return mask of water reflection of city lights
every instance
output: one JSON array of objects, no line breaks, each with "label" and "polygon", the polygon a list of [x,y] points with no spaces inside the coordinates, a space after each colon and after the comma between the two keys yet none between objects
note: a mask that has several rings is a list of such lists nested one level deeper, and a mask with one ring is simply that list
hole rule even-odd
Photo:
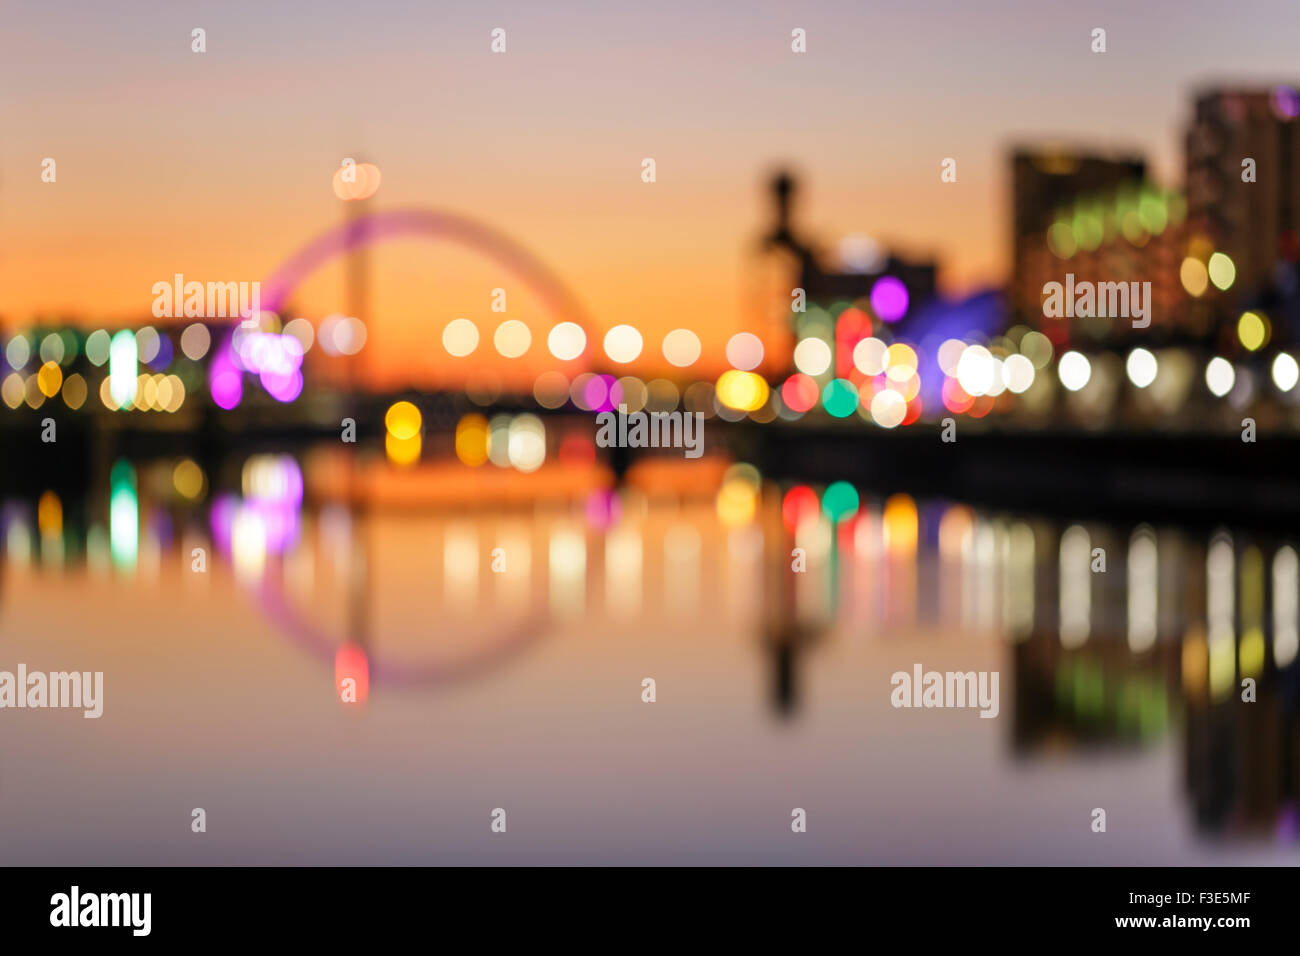
[{"label": "water reflection of city lights", "polygon": [[110,544],[113,563],[119,570],[130,571],[135,569],[139,544],[139,524],[138,499],[135,470],[128,462],[120,460],[113,465],[110,478]]},{"label": "water reflection of city lights", "polygon": [[422,415],[415,405],[406,401],[400,401],[390,406],[385,415],[385,446],[388,459],[396,465],[410,465],[419,460],[422,446]]},{"label": "water reflection of city lights", "polygon": [[462,417],[457,423],[455,435],[455,450],[457,457],[463,464],[473,467],[481,466],[487,461],[488,441],[488,423],[485,417],[476,413],[471,413]]},{"label": "water reflection of city lights", "polygon": [[507,435],[509,463],[518,471],[526,473],[534,471],[544,463],[546,454],[546,439],[544,425],[538,417],[530,414],[522,414],[514,417],[510,422]]},{"label": "water reflection of city lights", "polygon": [[1062,534],[1059,550],[1059,636],[1062,646],[1068,649],[1082,646],[1088,639],[1091,629],[1092,547],[1090,537],[1086,529],[1079,525],[1073,525]]},{"label": "water reflection of city lights", "polygon": [[1278,667],[1287,667],[1295,660],[1300,649],[1300,560],[1295,549],[1288,544],[1278,549],[1274,557],[1272,572],[1273,580],[1273,648],[1274,660]]},{"label": "water reflection of city lights", "polygon": [[1135,653],[1142,653],[1154,645],[1157,637],[1158,587],[1158,552],[1156,536],[1149,527],[1144,526],[1136,529],[1130,539],[1127,559],[1128,591],[1127,614],[1129,647]]},{"label": "water reflection of city lights", "polygon": [[1213,699],[1220,699],[1231,692],[1235,674],[1235,604],[1234,551],[1231,538],[1224,533],[1218,533],[1207,551],[1206,566],[1206,618],[1209,690]]}]

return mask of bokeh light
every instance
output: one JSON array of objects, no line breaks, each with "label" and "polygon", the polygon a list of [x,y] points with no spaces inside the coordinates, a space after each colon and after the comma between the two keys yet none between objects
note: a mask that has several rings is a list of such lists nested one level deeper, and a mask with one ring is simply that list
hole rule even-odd
[{"label": "bokeh light", "polygon": [[1145,389],[1155,381],[1158,371],[1158,363],[1155,355],[1145,348],[1138,347],[1132,350],[1127,357],[1125,369],[1129,379],[1136,387]]},{"label": "bokeh light", "polygon": [[579,358],[583,353],[586,347],[586,334],[582,327],[572,322],[561,322],[553,327],[549,333],[547,342],[550,353],[557,359],[564,361],[569,361]]},{"label": "bokeh light", "polygon": [[665,359],[671,364],[677,367],[688,367],[696,362],[701,354],[701,344],[699,339],[693,331],[679,328],[671,331],[665,335],[662,345],[662,349]]},{"label": "bokeh light", "polygon": [[1198,297],[1204,294],[1208,287],[1209,276],[1206,266],[1199,259],[1189,256],[1184,259],[1180,267],[1180,280],[1185,290],[1194,297]]},{"label": "bokeh light", "polygon": [[1222,357],[1214,357],[1207,365],[1205,372],[1205,379],[1208,389],[1217,397],[1222,397],[1231,391],[1236,380],[1236,374],[1232,364]]},{"label": "bokeh light", "polygon": [[525,323],[517,319],[508,319],[499,325],[494,334],[494,345],[498,353],[505,358],[518,358],[525,354],[531,346],[531,331]]},{"label": "bokeh light", "polygon": [[481,466],[487,461],[489,432],[487,419],[483,415],[476,413],[468,413],[457,422],[455,437],[455,450],[457,457],[463,464],[473,467]]},{"label": "bokeh light", "polygon": [[726,354],[728,362],[736,369],[747,372],[757,368],[761,365],[764,357],[764,347],[761,340],[754,333],[742,332],[734,335],[730,338],[726,346]]},{"label": "bokeh light", "polygon": [[1242,314],[1238,321],[1237,328],[1237,334],[1240,342],[1248,351],[1256,351],[1263,347],[1269,341],[1271,330],[1268,321],[1261,313],[1249,311]]},{"label": "bokeh light", "polygon": [[1090,361],[1082,353],[1075,351],[1068,351],[1061,358],[1058,368],[1058,377],[1064,387],[1071,391],[1079,391],[1087,385],[1092,375],[1092,369]]},{"label": "bokeh light", "polygon": [[828,414],[837,418],[845,418],[853,414],[857,407],[858,399],[858,392],[854,385],[848,380],[836,378],[827,383],[822,392],[822,406]]},{"label": "bokeh light", "polygon": [[631,325],[622,324],[609,329],[604,338],[604,349],[607,356],[616,363],[624,364],[632,362],[640,355],[643,345],[641,333]]},{"label": "bokeh light", "polygon": [[992,389],[998,370],[988,349],[980,345],[971,345],[965,348],[957,364],[956,375],[957,380],[964,392],[971,396],[977,397],[986,394]]},{"label": "bokeh light", "polygon": [[881,340],[873,337],[869,337],[860,340],[855,346],[853,352],[853,359],[854,365],[863,375],[874,376],[883,373],[888,365],[889,346]]},{"label": "bokeh light", "polygon": [[815,377],[821,376],[829,370],[832,360],[832,354],[830,346],[823,340],[816,338],[804,338],[796,345],[793,356],[795,367],[802,373]]},{"label": "bokeh light", "polygon": [[886,428],[894,428],[903,423],[907,413],[907,403],[901,394],[891,389],[885,389],[876,393],[871,400],[870,411],[871,419],[876,425]]},{"label": "bokeh light", "polygon": [[781,396],[784,403],[788,408],[796,412],[805,413],[811,410],[817,403],[820,394],[820,390],[815,380],[809,376],[801,373],[794,373],[784,382],[781,388]]},{"label": "bokeh light", "polygon": [[1023,354],[1015,354],[1007,357],[1002,363],[1002,379],[1007,389],[1015,394],[1022,394],[1033,385],[1035,377],[1035,369],[1031,360]]},{"label": "bokeh light", "polygon": [[1215,252],[1210,257],[1207,268],[1207,272],[1209,279],[1218,290],[1225,291],[1231,287],[1235,279],[1236,273],[1235,265],[1230,257],[1221,252]]},{"label": "bokeh light", "polygon": [[906,314],[909,303],[909,295],[905,284],[894,276],[883,276],[874,283],[870,293],[871,307],[879,318],[887,322],[896,322]]},{"label": "bokeh light", "polygon": [[723,373],[718,380],[714,390],[718,401],[729,408],[741,411],[752,411],[762,407],[767,400],[769,391],[766,381],[756,373],[732,369]]},{"label": "bokeh light", "polygon": [[1300,365],[1293,356],[1285,352],[1280,352],[1274,359],[1271,369],[1271,376],[1276,387],[1283,392],[1290,392],[1300,380]]},{"label": "bokeh light", "polygon": [[465,318],[456,318],[447,324],[442,333],[442,342],[445,350],[454,357],[465,357],[473,353],[479,344],[479,333],[476,325],[471,321]]},{"label": "bokeh light", "polygon": [[837,481],[828,486],[822,495],[822,510],[830,520],[837,523],[849,520],[856,516],[860,506],[859,494],[853,485],[845,481]]}]

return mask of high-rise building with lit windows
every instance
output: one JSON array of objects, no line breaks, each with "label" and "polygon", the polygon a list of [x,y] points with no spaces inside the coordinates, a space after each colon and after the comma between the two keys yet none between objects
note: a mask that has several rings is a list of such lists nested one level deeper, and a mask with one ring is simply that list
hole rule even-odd
[{"label": "high-rise building with lit windows", "polygon": [[1297,262],[1300,258],[1300,93],[1288,85],[1254,90],[1213,89],[1197,94],[1185,141],[1189,236],[1193,254],[1227,256],[1218,260],[1226,270],[1231,263],[1231,282],[1225,290],[1212,284],[1191,307],[1198,320],[1215,330],[1236,322],[1243,309],[1262,309],[1275,327],[1293,324],[1298,318]]}]

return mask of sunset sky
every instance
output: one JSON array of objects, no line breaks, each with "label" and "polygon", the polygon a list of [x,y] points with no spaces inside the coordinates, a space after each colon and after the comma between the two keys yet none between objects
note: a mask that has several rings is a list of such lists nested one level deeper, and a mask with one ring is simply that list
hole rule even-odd
[{"label": "sunset sky", "polygon": [[[153,283],[179,272],[199,281],[264,279],[302,243],[343,219],[329,179],[344,156],[378,164],[384,176],[373,208],[447,208],[478,219],[525,245],[569,284],[602,329],[626,321],[646,330],[648,352],[671,327],[691,326],[714,348],[750,323],[742,308],[745,258],[767,217],[766,178],[778,163],[802,175],[804,231],[829,247],[847,233],[866,232],[901,252],[938,258],[943,286],[956,292],[1003,280],[1007,264],[1007,147],[1057,137],[1091,146],[1140,150],[1167,184],[1181,182],[1182,133],[1194,88],[1215,83],[1296,82],[1300,8],[1294,1],[1045,3],[1020,0],[925,2],[532,3],[322,2],[293,6],[258,1],[13,3],[6,6],[0,41],[0,316],[8,332],[49,312],[105,324],[146,319]],[[495,264],[448,243],[402,242],[373,250],[372,359],[381,364],[419,361],[449,319],[463,315],[489,322],[490,289],[510,283]],[[316,318],[345,307],[341,269],[327,267],[294,297],[295,312]],[[551,321],[523,289],[508,310],[543,331]],[[1091,54],[1088,35],[1096,25],[1107,29],[1109,52]],[[940,160],[957,158],[958,183],[940,183]],[[508,53],[488,52],[493,27],[507,29]],[[808,53],[791,53],[790,30],[807,30]],[[641,183],[641,158],[656,159],[658,182]],[[207,30],[207,53],[190,52],[192,28]],[[57,160],[57,183],[40,182],[43,157]]]}]

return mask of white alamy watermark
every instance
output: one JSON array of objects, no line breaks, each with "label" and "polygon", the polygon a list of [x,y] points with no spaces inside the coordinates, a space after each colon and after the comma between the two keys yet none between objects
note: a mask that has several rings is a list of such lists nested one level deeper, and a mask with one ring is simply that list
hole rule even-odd
[{"label": "white alamy watermark", "polygon": [[68,893],[57,893],[51,896],[50,925],[56,927],[130,927],[134,936],[148,936],[151,931],[151,893],[82,893],[77,885],[73,885]]},{"label": "white alamy watermark", "polygon": [[155,295],[151,313],[157,318],[241,318],[246,327],[255,327],[258,322],[261,304],[260,281],[249,281],[210,282],[186,281],[183,274],[174,274],[171,283],[164,280],[154,283],[151,291]]},{"label": "white alamy watermark", "polygon": [[702,456],[703,443],[704,414],[685,412],[639,412],[627,413],[627,405],[619,405],[619,413],[607,412],[598,413],[596,419],[599,426],[595,441],[600,448],[621,447],[638,448],[679,447],[685,449],[684,456],[688,458],[698,458]]},{"label": "white alamy watermark", "polygon": [[82,708],[84,718],[99,718],[103,712],[103,672],[28,672],[26,664],[19,663],[17,673],[0,670],[0,708]]},{"label": "white alamy watermark", "polygon": [[980,718],[995,718],[999,712],[999,672],[978,671],[954,672],[923,671],[922,664],[916,663],[911,673],[899,671],[891,676],[891,705],[896,708],[922,707],[927,708],[980,708]]},{"label": "white alamy watermark", "polygon": [[1151,301],[1151,281],[1107,282],[1075,281],[1074,273],[1067,273],[1065,283],[1049,282],[1043,285],[1043,316],[1050,318],[1081,318],[1104,317],[1131,318],[1133,328],[1146,328],[1150,323]]}]

